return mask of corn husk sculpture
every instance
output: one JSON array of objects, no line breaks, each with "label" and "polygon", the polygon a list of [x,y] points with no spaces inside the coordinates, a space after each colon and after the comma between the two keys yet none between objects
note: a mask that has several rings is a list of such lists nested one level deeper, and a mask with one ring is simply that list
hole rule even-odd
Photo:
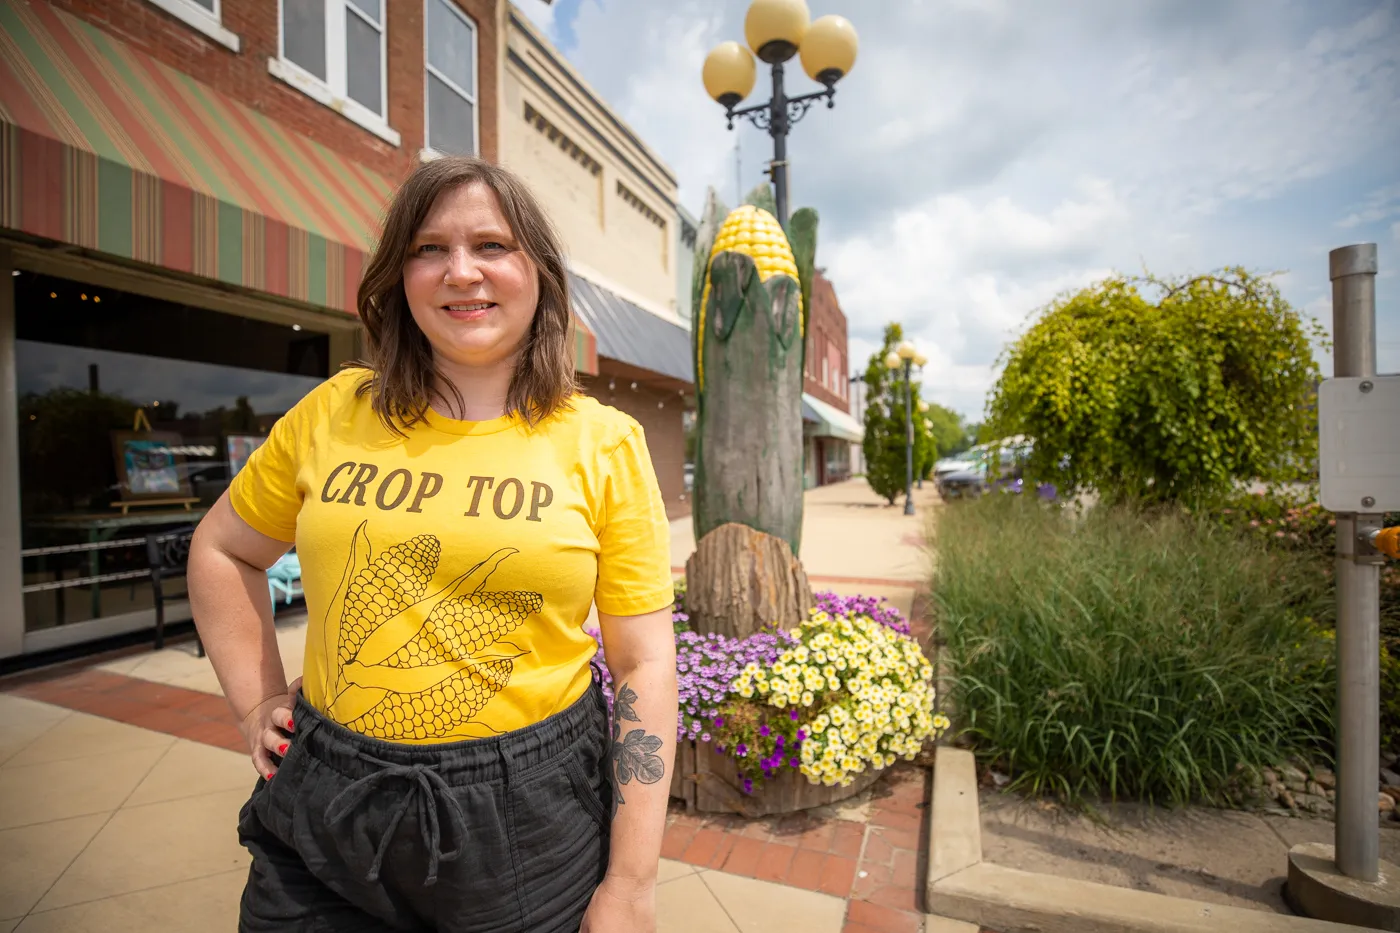
[{"label": "corn husk sculpture", "polygon": [[[698,552],[688,567],[687,607],[698,630],[740,635],[766,623],[794,624],[811,603],[810,589],[796,559],[802,532],[803,480],[802,387],[817,218],[810,207],[795,212],[785,231],[773,216],[770,189],[761,185],[741,207],[726,212],[711,190],[697,237],[693,339],[697,397],[697,430],[693,517]],[[737,577],[787,575],[787,580],[768,579],[744,593],[736,592]],[[781,541],[785,547],[731,529],[733,524]],[[725,545],[705,540],[719,528],[732,532]],[[759,599],[758,590],[784,590],[780,597]],[[758,560],[759,567],[740,570],[734,562]],[[748,622],[731,617],[750,613]],[[767,558],[753,554],[767,549]]]}]

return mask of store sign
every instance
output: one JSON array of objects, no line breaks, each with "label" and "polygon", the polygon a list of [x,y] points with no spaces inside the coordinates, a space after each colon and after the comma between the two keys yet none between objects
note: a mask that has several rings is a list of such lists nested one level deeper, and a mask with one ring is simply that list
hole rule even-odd
[{"label": "store sign", "polygon": [[1328,511],[1374,513],[1400,510],[1400,375],[1336,378],[1323,381],[1318,389],[1320,502]]}]

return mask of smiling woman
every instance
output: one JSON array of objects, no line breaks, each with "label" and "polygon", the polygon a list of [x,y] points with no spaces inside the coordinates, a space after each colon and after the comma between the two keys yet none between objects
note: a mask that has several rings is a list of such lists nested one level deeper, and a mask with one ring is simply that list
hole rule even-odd
[{"label": "smiling woman", "polygon": [[[302,930],[314,919],[336,929],[415,926],[430,915],[437,930],[650,933],[677,713],[669,527],[641,427],[630,417],[575,393],[567,279],[559,238],[523,183],[497,165],[458,156],[419,165],[395,197],[358,297],[367,356],[321,385],[277,423],[200,526],[191,549],[189,578],[196,623],[262,776],[238,828],[254,859],[242,905],[241,930]],[[309,617],[304,671],[289,693],[272,626],[264,570],[296,542]],[[605,702],[589,666],[598,647],[582,626],[596,604],[611,678],[629,692],[622,743],[638,755],[612,755]]]},{"label": "smiling woman", "polygon": [[448,390],[442,402],[463,419],[465,399],[456,393],[457,378],[479,379],[487,370],[510,371],[504,409],[534,423],[562,407],[575,389],[567,279],[560,239],[530,191],[515,176],[483,160],[451,157],[425,163],[412,175],[391,207],[382,243],[369,264],[359,296],[359,310],[366,329],[375,381],[364,385],[385,425],[410,427],[424,419],[436,389]]}]

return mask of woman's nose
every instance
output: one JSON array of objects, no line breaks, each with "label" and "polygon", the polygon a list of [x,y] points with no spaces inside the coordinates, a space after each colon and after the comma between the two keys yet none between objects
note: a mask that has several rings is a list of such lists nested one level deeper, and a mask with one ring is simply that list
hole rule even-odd
[{"label": "woman's nose", "polygon": [[458,286],[475,284],[483,280],[479,264],[468,248],[464,247],[458,247],[451,250],[444,279],[447,284]]}]

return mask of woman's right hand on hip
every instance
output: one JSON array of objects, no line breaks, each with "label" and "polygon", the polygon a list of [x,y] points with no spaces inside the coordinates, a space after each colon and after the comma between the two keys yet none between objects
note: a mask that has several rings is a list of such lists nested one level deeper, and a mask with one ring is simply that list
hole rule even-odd
[{"label": "woman's right hand on hip", "polygon": [[292,712],[301,683],[300,676],[289,686],[286,694],[269,697],[247,714],[241,725],[241,730],[249,747],[251,760],[260,775],[269,780],[274,777],[281,759],[286,755],[295,726]]}]

